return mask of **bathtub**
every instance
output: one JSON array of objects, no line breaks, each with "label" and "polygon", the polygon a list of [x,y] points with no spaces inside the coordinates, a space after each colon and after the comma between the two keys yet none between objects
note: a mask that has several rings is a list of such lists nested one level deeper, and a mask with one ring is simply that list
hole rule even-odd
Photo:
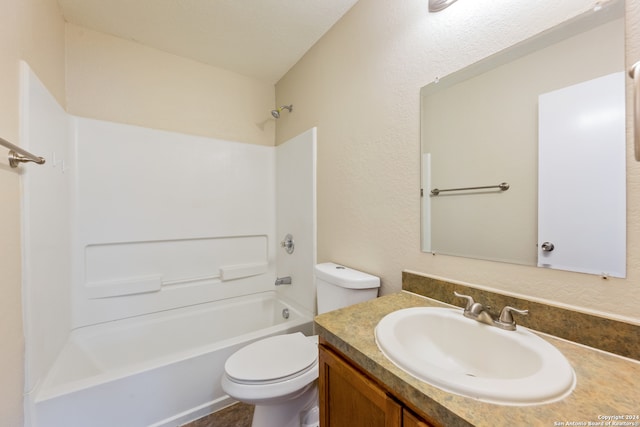
[{"label": "bathtub", "polygon": [[[176,426],[195,419],[228,405],[233,402],[223,391],[220,384],[226,359],[234,352],[251,342],[269,336],[300,331],[309,336],[312,332],[312,315],[279,299],[274,292],[262,293],[95,325],[74,330],[43,383],[37,387],[34,396],[30,401],[31,426],[36,427],[118,427]],[[282,316],[285,308],[289,316]]]}]

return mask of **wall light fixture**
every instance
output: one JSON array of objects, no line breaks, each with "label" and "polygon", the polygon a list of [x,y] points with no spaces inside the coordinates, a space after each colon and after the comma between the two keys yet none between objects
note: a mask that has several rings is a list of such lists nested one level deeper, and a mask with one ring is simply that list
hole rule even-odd
[{"label": "wall light fixture", "polygon": [[429,0],[429,11],[432,12],[438,12],[445,9],[446,8],[458,0]]}]

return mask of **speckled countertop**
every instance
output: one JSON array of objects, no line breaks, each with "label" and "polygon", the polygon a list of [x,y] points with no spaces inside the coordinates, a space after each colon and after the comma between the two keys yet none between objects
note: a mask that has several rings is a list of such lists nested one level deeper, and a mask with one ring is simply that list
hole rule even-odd
[{"label": "speckled countertop", "polygon": [[559,402],[533,406],[505,406],[486,403],[446,392],[414,378],[395,366],[379,351],[374,339],[374,330],[379,320],[387,314],[403,308],[422,306],[445,306],[438,301],[403,291],[353,306],[320,315],[315,318],[316,332],[328,343],[360,366],[409,407],[445,427],[464,426],[527,426],[616,425],[640,426],[640,419],[604,419],[610,416],[640,416],[640,362],[543,334],[538,334],[560,350],[573,366],[577,377],[577,385],[572,394]]}]

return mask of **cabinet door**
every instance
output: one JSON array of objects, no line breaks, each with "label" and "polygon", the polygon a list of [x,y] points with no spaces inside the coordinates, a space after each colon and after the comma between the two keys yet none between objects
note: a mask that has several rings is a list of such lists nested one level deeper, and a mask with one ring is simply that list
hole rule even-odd
[{"label": "cabinet door", "polygon": [[319,383],[320,423],[321,427],[400,427],[402,422],[402,407],[382,390],[379,386],[354,368],[333,352],[323,346],[319,346]]},{"label": "cabinet door", "polygon": [[405,408],[403,411],[403,427],[432,427],[432,425],[423,420]]}]

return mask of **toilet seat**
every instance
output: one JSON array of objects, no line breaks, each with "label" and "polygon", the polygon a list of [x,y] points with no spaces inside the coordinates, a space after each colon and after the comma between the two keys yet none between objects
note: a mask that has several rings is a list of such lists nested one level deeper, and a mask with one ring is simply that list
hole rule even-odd
[{"label": "toilet seat", "polygon": [[232,381],[243,384],[266,384],[283,381],[300,375],[313,368],[313,364],[317,364],[318,354],[317,346],[301,333],[274,336],[257,341],[241,349],[228,358],[225,364],[225,372]]},{"label": "toilet seat", "polygon": [[315,381],[318,377],[318,360],[317,337],[307,337],[298,332],[293,334],[274,336],[257,341],[245,347],[228,358],[225,364],[225,373],[222,379],[222,387],[228,395],[238,400],[255,404],[262,404],[266,401],[272,404],[293,398],[305,392]]}]

